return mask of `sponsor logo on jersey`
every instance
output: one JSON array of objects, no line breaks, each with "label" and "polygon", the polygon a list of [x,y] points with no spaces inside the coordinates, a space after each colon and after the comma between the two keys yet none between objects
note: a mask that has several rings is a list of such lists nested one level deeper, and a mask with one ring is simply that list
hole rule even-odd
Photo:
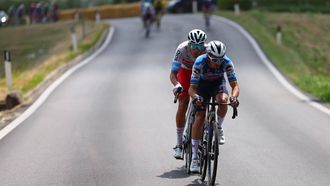
[{"label": "sponsor logo on jersey", "polygon": [[175,55],[175,60],[179,60],[178,59],[181,53],[180,50],[177,50],[176,54]]}]

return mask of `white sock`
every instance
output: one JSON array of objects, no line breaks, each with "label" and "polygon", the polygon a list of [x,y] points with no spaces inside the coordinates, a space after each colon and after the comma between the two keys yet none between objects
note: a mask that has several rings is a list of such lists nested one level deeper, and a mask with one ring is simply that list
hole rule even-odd
[{"label": "white sock", "polygon": [[192,159],[198,159],[198,147],[201,140],[197,139],[196,141],[196,139],[192,139]]},{"label": "white sock", "polygon": [[222,124],[224,120],[224,118],[223,118],[219,116],[218,115],[218,119],[217,126],[218,128],[222,128]]},{"label": "white sock", "polygon": [[183,142],[182,138],[183,140],[183,134],[184,128],[178,128],[176,129],[177,133],[177,145],[180,146],[181,146]]}]

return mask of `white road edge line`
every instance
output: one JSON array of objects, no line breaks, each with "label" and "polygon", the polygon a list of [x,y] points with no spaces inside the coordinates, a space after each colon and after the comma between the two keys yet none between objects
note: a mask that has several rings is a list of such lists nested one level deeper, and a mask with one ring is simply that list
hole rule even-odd
[{"label": "white road edge line", "polygon": [[44,103],[52,92],[68,77],[74,72],[85,65],[91,61],[102,52],[104,51],[109,44],[113,36],[114,32],[114,28],[112,27],[111,27],[106,39],[102,46],[94,53],[92,55],[85,59],[81,62],[70,69],[66,72],[59,78],[47,88],[35,102],[21,115],[13,121],[10,123],[0,131],[0,140],[2,139],[9,133],[13,130],[31,115]]},{"label": "white road edge line", "polygon": [[264,54],[260,47],[252,36],[242,27],[238,24],[234,22],[223,17],[215,16],[213,17],[221,21],[225,22],[239,30],[249,41],[252,45],[257,53],[259,57],[279,82],[288,90],[297,97],[303,101],[316,108],[328,115],[330,116],[330,109],[312,100],[301,92],[287,81],[284,76],[280,73]]}]

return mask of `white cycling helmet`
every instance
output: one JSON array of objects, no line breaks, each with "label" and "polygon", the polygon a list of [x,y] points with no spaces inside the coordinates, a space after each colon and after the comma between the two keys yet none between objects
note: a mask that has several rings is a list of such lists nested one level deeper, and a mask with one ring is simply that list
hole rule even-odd
[{"label": "white cycling helmet", "polygon": [[208,54],[211,54],[216,57],[223,57],[226,53],[226,47],[223,43],[219,41],[213,40],[214,41],[210,41],[207,46],[207,50],[206,48]]},{"label": "white cycling helmet", "polygon": [[204,44],[205,40],[206,42],[207,37],[204,31],[203,31],[199,29],[194,29],[190,31],[188,35],[188,39],[191,43],[198,44]]},{"label": "white cycling helmet", "polygon": [[147,9],[147,8],[151,8],[152,6],[153,5],[149,2],[144,2],[143,7]]}]

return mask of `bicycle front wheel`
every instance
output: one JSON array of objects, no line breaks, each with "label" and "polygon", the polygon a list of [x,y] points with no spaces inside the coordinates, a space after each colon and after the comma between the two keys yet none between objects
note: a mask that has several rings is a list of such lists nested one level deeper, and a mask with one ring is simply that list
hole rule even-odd
[{"label": "bicycle front wheel", "polygon": [[217,126],[214,120],[212,123],[211,121],[211,126],[209,132],[207,147],[208,150],[207,171],[208,185],[213,186],[215,183],[217,173],[218,157],[219,153],[218,134]]},{"label": "bicycle front wheel", "polygon": [[204,129],[202,142],[201,146],[200,161],[201,165],[200,167],[201,177],[201,181],[203,181],[203,183],[206,177],[207,172],[208,158],[207,142],[208,138],[208,130],[207,132],[208,128]]}]

